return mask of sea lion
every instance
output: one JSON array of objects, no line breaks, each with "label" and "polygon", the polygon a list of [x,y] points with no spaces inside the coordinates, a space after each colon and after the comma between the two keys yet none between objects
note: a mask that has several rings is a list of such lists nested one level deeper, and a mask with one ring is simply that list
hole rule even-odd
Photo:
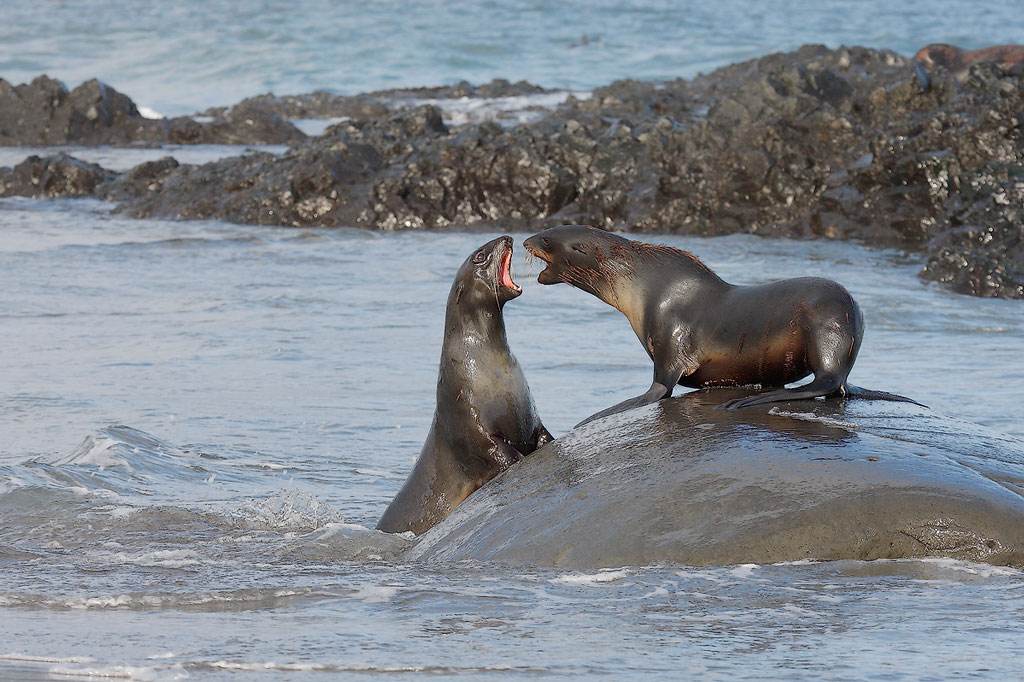
[{"label": "sea lion", "polygon": [[846,379],[855,361],[863,336],[863,320],[859,307],[849,293],[835,281],[811,277],[791,279],[758,286],[738,286],[727,283],[691,253],[670,247],[641,243],[585,225],[553,227],[525,240],[525,248],[548,264],[538,277],[540,284],[568,283],[596,296],[624,313],[654,364],[654,379],[647,393],[618,404],[589,418],[594,419],[670,397],[675,386],[700,387],[759,384],[763,387],[781,387],[814,373],[814,380],[806,385],[769,391],[726,402],[721,407],[735,409],[763,403],[841,395],[915,402],[903,397],[848,385]]},{"label": "sea lion", "polygon": [[1024,45],[999,45],[968,51],[949,44],[933,43],[921,48],[914,56],[914,62],[929,72],[938,67],[943,67],[959,81],[963,81],[968,74],[971,65],[982,62],[993,62],[1005,67],[1024,62]]},{"label": "sea lion", "polygon": [[412,531],[418,536],[445,518],[461,501],[499,473],[553,439],[538,417],[528,384],[517,361],[508,347],[502,312],[503,305],[523,293],[511,277],[512,239],[506,235],[481,246],[460,266],[448,297],[434,417],[426,441],[412,472],[379,521],[377,529],[388,532]]}]

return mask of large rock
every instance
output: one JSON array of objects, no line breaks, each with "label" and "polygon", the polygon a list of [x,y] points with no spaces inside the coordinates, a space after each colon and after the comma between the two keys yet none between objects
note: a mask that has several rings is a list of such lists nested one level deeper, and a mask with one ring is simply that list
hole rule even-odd
[{"label": "large rock", "polygon": [[79,197],[91,196],[99,185],[114,179],[118,174],[91,163],[85,162],[63,153],[42,157],[32,155],[12,169],[0,168],[0,197],[19,195],[38,198]]},{"label": "large rock", "polygon": [[130,98],[98,80],[89,80],[71,91],[60,81],[41,75],[28,84],[13,85],[0,78],[0,146],[55,145],[126,145],[135,143],[216,144],[282,144],[299,142],[307,137],[275,110],[252,103],[244,103],[198,120],[188,117],[168,119],[148,119],[142,116]]},{"label": "large rock", "polygon": [[639,565],[664,561],[700,565],[779,562],[806,559],[872,559],[938,556],[1024,567],[1024,443],[905,403],[858,401],[800,401],[727,412],[713,408],[739,391],[716,390],[693,393],[578,427],[483,486],[405,554],[405,559],[438,562],[466,559],[579,568]]},{"label": "large rock", "polygon": [[[348,118],[282,156],[253,156],[169,170],[161,182],[132,183],[128,177],[96,192],[122,201],[122,210],[131,215],[221,219],[243,223],[362,227],[385,230],[483,228],[533,231],[552,224],[587,223],[615,230],[711,235],[746,232],[772,236],[848,239],[921,251],[928,264],[921,274],[970,295],[1024,298],[1024,144],[1024,69],[991,63],[973,64],[962,82],[939,70],[923,80],[911,60],[888,51],[810,46],[721,68],[693,79],[651,83],[621,81],[596,89],[589,100],[572,99],[529,124],[504,127],[493,121],[447,128],[438,108],[415,103],[421,97],[501,96],[533,92],[533,85],[503,83],[344,97],[324,93],[280,98],[268,94],[208,113],[211,120],[177,119],[161,122],[163,139],[176,142],[302,142],[281,115],[344,115]],[[76,98],[96,110],[96,122],[131,116],[122,101],[89,88]],[[14,93],[40,112],[67,95],[56,82],[37,79],[32,90]],[[0,137],[4,127],[12,89],[0,82]]]}]

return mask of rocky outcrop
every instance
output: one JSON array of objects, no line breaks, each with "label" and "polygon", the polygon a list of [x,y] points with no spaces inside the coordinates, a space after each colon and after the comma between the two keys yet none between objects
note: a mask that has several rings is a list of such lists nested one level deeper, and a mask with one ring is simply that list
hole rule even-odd
[{"label": "rocky outcrop", "polygon": [[31,156],[12,169],[0,168],[0,198],[14,195],[41,198],[74,197],[85,197],[94,195],[98,186],[115,178],[118,175],[99,166],[76,159],[66,154],[47,157]]},{"label": "rocky outcrop", "polygon": [[759,564],[810,559],[891,559],[935,556],[1024,567],[1024,444],[907,403],[856,401],[797,401],[728,412],[714,406],[742,392],[722,389],[695,392],[579,426],[521,461],[475,492],[404,554],[406,560],[443,563],[468,560],[587,569],[667,562],[697,565]]},{"label": "rocky outcrop", "polygon": [[743,232],[772,236],[848,239],[924,252],[927,264],[921,275],[973,295],[1024,298],[1024,236],[1022,186],[1024,179],[1024,65],[973,64],[962,83],[938,66],[926,78],[912,61],[883,50],[810,46],[734,65],[694,79],[661,83],[615,82],[582,101],[572,98],[534,123],[504,127],[493,121],[448,128],[436,106],[398,103],[413,99],[530,93],[532,85],[497,82],[474,89],[464,84],[426,91],[398,91],[346,98],[319,93],[288,98],[261,96],[235,106],[238,112],[254,109],[289,115],[348,117],[282,156],[253,155],[200,166],[167,167],[159,178],[123,176],[98,188],[97,194],[121,201],[120,210],[131,215],[212,218],[255,224],[358,226],[385,230],[483,227],[528,230],[564,223],[587,223],[615,230],[713,235]]},{"label": "rocky outcrop", "polygon": [[41,75],[28,84],[13,86],[0,78],[0,146],[112,145],[173,143],[178,144],[281,144],[299,142],[306,136],[277,112],[254,104],[240,105],[197,120],[188,116],[166,119],[146,119],[129,98],[95,79],[88,81],[69,91],[62,82]]},{"label": "rocky outcrop", "polygon": [[[342,95],[321,91],[306,94],[279,96],[269,93],[245,99],[236,106],[255,106],[273,111],[283,117],[297,119],[349,118],[359,120],[370,120],[387,116],[414,100],[436,100],[470,98],[495,98],[542,94],[550,91],[524,81],[513,83],[503,79],[495,79],[488,83],[475,86],[465,81],[446,86],[392,89],[354,95]],[[222,115],[226,108],[216,108],[205,111],[204,115]]]}]

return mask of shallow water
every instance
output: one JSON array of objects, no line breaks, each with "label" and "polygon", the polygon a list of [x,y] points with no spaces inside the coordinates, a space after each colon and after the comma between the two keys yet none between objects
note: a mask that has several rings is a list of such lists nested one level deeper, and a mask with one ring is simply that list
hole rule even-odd
[{"label": "shallow water", "polygon": [[[417,456],[431,419],[445,299],[455,268],[487,235],[256,228],[212,222],[134,221],[114,215],[100,202],[0,199],[0,488],[0,679],[308,679],[434,675],[476,679],[600,676],[616,679],[1014,679],[1020,676],[1016,652],[1024,646],[1024,572],[946,560],[812,563],[704,568],[662,565],[583,573],[477,564],[426,566],[395,561],[409,540],[370,531]],[[344,93],[505,77],[579,92],[620,78],[676,78],[807,42],[869,45],[909,54],[933,40],[970,46],[1019,41],[1023,22],[1014,2],[971,8],[936,2],[706,3],[630,2],[395,2],[388,0],[132,3],[61,0],[47,3],[0,3],[0,76],[17,83],[46,72],[72,85],[97,76],[152,110],[169,115],[229,104],[269,89],[285,95],[321,88]],[[808,273],[836,278],[852,291],[864,310],[868,332],[851,380],[861,386],[904,393],[943,413],[1024,437],[1024,319],[1019,302],[960,297],[916,278],[916,257],[844,243],[732,238],[657,238],[695,252],[729,281],[746,284]],[[515,259],[524,295],[505,307],[510,344],[527,374],[543,421],[557,436],[594,411],[641,392],[650,382],[650,362],[620,314],[578,291],[535,284],[539,265]],[[245,150],[213,146],[149,150],[73,149],[76,155],[117,170],[170,153],[183,162],[202,162]],[[530,99],[441,103],[454,124],[513,109],[512,123],[559,94]],[[52,150],[0,149],[0,166]],[[313,134],[328,122],[302,123]]]},{"label": "shallow water", "polygon": [[[697,569],[658,565],[585,575],[484,565],[416,566],[393,560],[408,540],[368,531],[412,467],[431,419],[445,297],[459,262],[493,235],[256,228],[212,222],[136,221],[118,217],[99,201],[0,200],[1,330],[7,352],[0,361],[0,610],[0,677],[101,674],[140,679],[301,676],[361,671],[395,677],[418,671],[476,679],[607,674],[626,679],[655,674],[724,679],[809,677],[935,679],[970,673],[997,679],[1017,672],[1009,651],[1023,644],[1024,573],[950,561],[852,562]],[[729,281],[751,283],[800,274],[825,274],[847,285],[863,306],[868,332],[851,380],[860,385],[908,394],[945,413],[1022,436],[1024,320],[1017,302],[960,297],[916,279],[917,262],[896,252],[841,243],[768,240],[746,235],[711,239],[668,237],[659,240],[694,251]],[[541,287],[519,247],[515,265],[525,295],[505,306],[510,344],[525,370],[543,420],[556,435],[601,408],[642,391],[649,383],[649,361],[623,318],[601,302],[567,287]]]},{"label": "shallow water", "polygon": [[[246,146],[224,145],[179,145],[169,144],[154,147],[126,148],[118,148],[107,146],[88,147],[73,145],[58,147],[8,147],[0,146],[0,167],[13,167],[32,155],[44,157],[59,152],[63,152],[83,161],[96,164],[113,171],[124,172],[139,164],[156,160],[168,156],[174,157],[181,164],[203,164],[229,157],[238,156],[258,151],[280,155],[287,151],[288,147],[281,145],[260,145]],[[323,131],[316,129],[316,135]]]},{"label": "shallow water", "polygon": [[15,83],[46,73],[73,86],[95,76],[129,95],[138,103],[166,116],[232,103],[267,90],[286,95],[321,89],[350,94],[400,86],[430,86],[464,80],[476,83],[499,77],[527,80],[551,88],[588,90],[619,78],[657,79],[693,76],[720,66],[811,43],[858,45],[891,49],[908,56],[930,42],[949,42],[969,48],[1020,41],[1022,22],[1019,2],[981,3],[969,6],[947,1],[824,0],[817,2],[721,0],[714,2],[659,0],[486,0],[423,0],[413,3],[392,0],[259,0],[241,5],[229,0],[181,0],[171,3],[154,2],[59,0],[51,2],[4,2],[0,11],[0,76]]}]

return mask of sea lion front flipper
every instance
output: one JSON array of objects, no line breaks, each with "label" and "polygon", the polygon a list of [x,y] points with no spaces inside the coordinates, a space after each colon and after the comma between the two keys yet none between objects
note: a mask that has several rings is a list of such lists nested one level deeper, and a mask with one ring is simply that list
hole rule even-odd
[{"label": "sea lion front flipper", "polygon": [[488,433],[492,445],[487,452],[488,458],[498,467],[498,471],[503,471],[513,464],[523,459],[524,455],[515,448],[500,434]]},{"label": "sea lion front flipper", "polygon": [[539,425],[534,435],[534,439],[536,444],[534,450],[539,449],[555,439],[552,435],[543,425]]},{"label": "sea lion front flipper", "polygon": [[604,417],[638,407],[650,404],[671,396],[672,388],[667,387],[656,380],[645,394],[626,400],[593,415],[576,425],[578,427]]}]

